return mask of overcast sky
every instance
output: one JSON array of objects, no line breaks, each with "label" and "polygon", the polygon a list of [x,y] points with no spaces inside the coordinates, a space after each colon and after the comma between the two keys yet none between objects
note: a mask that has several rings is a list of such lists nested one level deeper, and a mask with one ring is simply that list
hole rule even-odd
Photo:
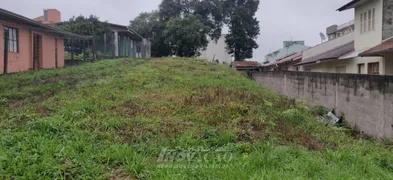
[{"label": "overcast sky", "polygon": [[[259,45],[258,49],[254,51],[254,60],[263,61],[266,54],[277,49],[282,47],[282,41],[289,40],[305,40],[307,46],[312,46],[320,43],[320,32],[325,32],[327,27],[334,24],[340,24],[348,22],[354,18],[353,11],[337,12],[336,9],[350,1],[348,0],[260,0],[260,6],[256,15],[260,23],[260,35],[257,41]],[[134,18],[141,12],[151,11],[157,8],[161,0],[15,0],[11,1],[5,1],[1,3],[1,8],[3,8],[25,16],[31,18],[42,16],[44,8],[57,8],[62,14],[62,21],[67,20],[73,16],[82,15],[86,16],[92,14],[97,15],[102,20],[107,20],[112,23],[128,25],[130,20]]]}]

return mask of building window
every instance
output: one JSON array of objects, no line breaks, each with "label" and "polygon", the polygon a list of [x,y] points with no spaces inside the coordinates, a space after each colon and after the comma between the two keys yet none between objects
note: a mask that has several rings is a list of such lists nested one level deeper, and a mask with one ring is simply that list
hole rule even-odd
[{"label": "building window", "polygon": [[8,52],[18,52],[18,31],[17,29],[4,26],[3,29],[4,29],[4,33],[5,35],[8,34],[8,37],[3,38],[8,41]]},{"label": "building window", "polygon": [[358,64],[358,74],[364,74],[365,70],[364,68],[365,66],[364,62],[363,64]]},{"label": "building window", "polygon": [[373,31],[375,30],[375,8],[373,8],[360,14],[360,23],[361,21],[360,28],[360,32],[363,33]]},{"label": "building window", "polygon": [[373,74],[378,75],[379,73],[379,62],[375,62],[377,63],[369,63],[368,66],[368,74]]}]

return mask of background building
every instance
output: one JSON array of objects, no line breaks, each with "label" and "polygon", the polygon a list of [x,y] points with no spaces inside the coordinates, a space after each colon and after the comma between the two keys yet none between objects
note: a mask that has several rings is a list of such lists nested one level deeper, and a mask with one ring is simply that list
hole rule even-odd
[{"label": "background building", "polygon": [[53,23],[57,23],[61,22],[61,12],[56,9],[44,9],[44,15],[42,16],[37,17],[32,20],[35,20],[45,24]]},{"label": "background building", "polygon": [[44,69],[55,68],[64,66],[64,39],[69,37],[78,38],[84,38],[84,37],[63,31],[52,26],[47,25],[9,11],[0,8],[0,37],[1,41],[0,46],[0,74],[15,72],[26,71],[30,69]]},{"label": "background building", "polygon": [[337,25],[333,25],[327,28],[326,27],[326,32],[329,41],[342,36],[350,33],[353,32],[355,27],[354,20],[351,21],[338,26]]},{"label": "background building", "polygon": [[286,57],[309,48],[308,46],[305,46],[305,41],[284,41],[283,44],[283,48],[281,48],[273,52],[266,55],[265,58],[264,64],[270,63]]},{"label": "background building", "polygon": [[199,58],[204,59],[206,59],[211,62],[213,61],[229,65],[233,60],[232,56],[229,54],[228,53],[226,49],[225,36],[227,35],[223,34],[217,41],[217,42],[214,40],[210,40],[206,49],[207,50],[202,51],[200,56],[199,57]]}]

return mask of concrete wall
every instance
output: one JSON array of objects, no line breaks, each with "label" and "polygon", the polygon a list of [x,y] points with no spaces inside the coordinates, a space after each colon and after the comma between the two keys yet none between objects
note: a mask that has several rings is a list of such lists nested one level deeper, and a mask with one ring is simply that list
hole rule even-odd
[{"label": "concrete wall", "polygon": [[382,30],[382,40],[384,40],[393,36],[393,0],[384,0],[383,3],[383,13]]},{"label": "concrete wall", "polygon": [[26,71],[33,68],[33,38],[32,36],[34,33],[42,35],[42,57],[40,61],[40,68],[54,68],[56,63],[55,50],[55,38],[57,38],[58,48],[57,47],[58,61],[58,67],[64,66],[64,42],[63,38],[56,35],[44,32],[32,27],[21,24],[8,21],[0,20],[0,52],[0,74],[3,74],[4,64],[4,47],[3,26],[7,26],[18,30],[18,52],[8,52],[8,64],[7,69],[8,73]]},{"label": "concrete wall", "polygon": [[206,49],[207,50],[202,51],[200,56],[199,57],[199,58],[206,59],[209,61],[215,60],[217,60],[217,58],[220,63],[226,62],[224,63],[231,64],[232,60],[232,56],[226,51],[225,35],[222,35],[218,40],[216,43],[214,40],[210,40]]},{"label": "concrete wall", "polygon": [[333,49],[338,47],[349,43],[352,41],[354,41],[354,33],[350,33],[345,35],[327,42],[317,45],[311,48],[304,51],[303,52],[303,57],[301,58],[305,59],[318,55],[319,55]]},{"label": "concrete wall", "polygon": [[[359,52],[366,50],[379,44],[382,42],[382,29],[383,7],[383,0],[372,0],[356,8],[355,9],[355,50]],[[371,9],[375,7],[375,30],[373,31],[361,33],[360,30],[361,30],[360,25],[361,25],[360,14]]]},{"label": "concrete wall", "polygon": [[310,70],[310,72],[322,72],[337,73],[337,70],[336,72],[338,66],[345,66],[346,70],[346,73],[350,73],[357,74],[358,72],[358,64],[364,64],[365,70],[361,73],[364,74],[368,74],[368,64],[371,63],[379,62],[380,68],[379,66],[380,74],[393,74],[393,72],[389,71],[390,72],[385,72],[384,62],[384,58],[382,57],[357,57],[355,58],[345,59],[329,61],[328,60],[317,64],[305,65],[303,65],[302,72],[305,68]]},{"label": "concrete wall", "polygon": [[346,119],[352,127],[355,127],[363,133],[376,137],[382,137],[393,138],[393,76],[364,75],[352,74],[318,73],[310,72],[258,72],[253,74],[253,76],[257,83],[277,92],[290,97],[299,99],[306,100],[309,105],[321,105],[330,108],[336,108],[338,114],[344,113]]}]

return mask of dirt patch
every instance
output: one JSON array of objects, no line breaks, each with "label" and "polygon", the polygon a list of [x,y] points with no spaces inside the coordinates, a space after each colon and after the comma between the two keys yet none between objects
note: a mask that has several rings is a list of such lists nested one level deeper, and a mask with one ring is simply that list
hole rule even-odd
[{"label": "dirt patch", "polygon": [[109,180],[134,180],[138,179],[137,177],[125,174],[124,172],[123,174],[121,170],[111,169],[113,168],[107,168],[107,172],[108,170],[110,175],[109,178]]},{"label": "dirt patch", "polygon": [[212,104],[222,103],[224,104],[230,102],[247,102],[247,104],[253,104],[262,102],[264,96],[261,92],[260,94],[255,93],[251,93],[245,90],[241,90],[233,89],[222,86],[217,86],[219,87],[206,87],[194,89],[192,91],[188,96],[184,98],[183,104],[186,105],[193,105],[204,106]]},{"label": "dirt patch", "polygon": [[241,130],[237,137],[237,141],[242,142],[251,142],[256,139],[259,140],[264,140],[265,138],[266,133],[268,129],[268,127],[262,123],[260,122],[252,121],[246,120],[248,119],[243,118],[237,125]]},{"label": "dirt patch", "polygon": [[310,133],[300,129],[300,128],[286,123],[282,120],[278,120],[277,123],[275,130],[280,133],[281,136],[284,141],[293,143],[297,143],[305,147],[310,150],[317,150],[319,151],[325,149],[326,145],[325,143],[320,140],[319,140],[314,136],[310,134]]}]

